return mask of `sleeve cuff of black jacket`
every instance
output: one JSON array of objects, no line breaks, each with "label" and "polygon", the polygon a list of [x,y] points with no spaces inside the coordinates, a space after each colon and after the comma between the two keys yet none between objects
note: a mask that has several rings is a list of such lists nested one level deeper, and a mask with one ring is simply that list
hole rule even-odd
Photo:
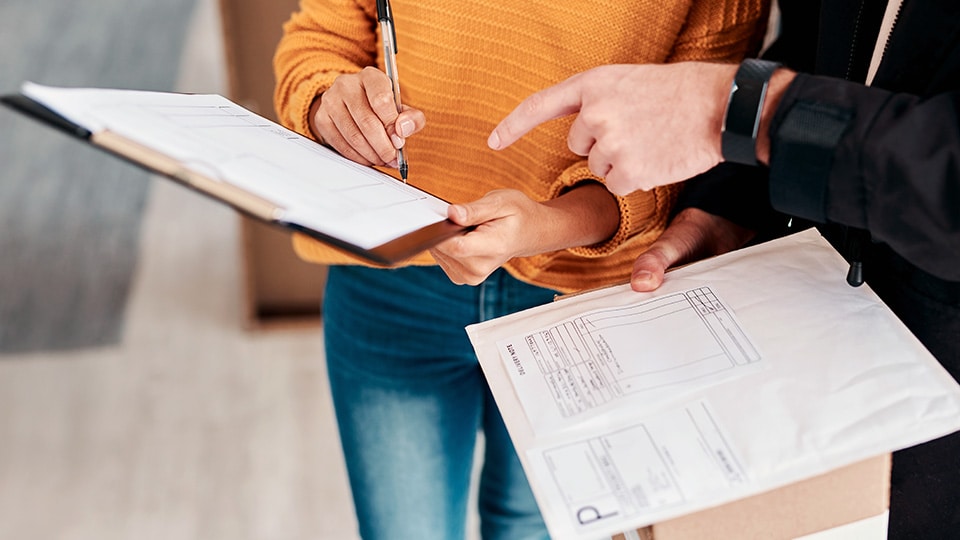
[{"label": "sleeve cuff of black jacket", "polygon": [[763,232],[779,227],[784,221],[779,213],[774,212],[769,203],[766,168],[727,162],[722,162],[712,169],[685,182],[674,210],[674,214],[686,208],[697,208],[729,220],[752,231]]},{"label": "sleeve cuff of black jacket", "polygon": [[[863,120],[875,117],[888,97],[887,93],[858,84],[825,77],[798,74],[783,96],[770,126],[771,143],[770,166],[770,202],[774,208],[786,214],[824,224],[832,213],[829,205],[846,205],[850,208],[833,207],[840,213],[849,216],[851,211],[862,213],[865,189],[859,163],[863,150],[862,144],[872,122]],[[866,223],[866,216],[861,216],[860,223]],[[855,123],[855,115],[862,115]]]}]

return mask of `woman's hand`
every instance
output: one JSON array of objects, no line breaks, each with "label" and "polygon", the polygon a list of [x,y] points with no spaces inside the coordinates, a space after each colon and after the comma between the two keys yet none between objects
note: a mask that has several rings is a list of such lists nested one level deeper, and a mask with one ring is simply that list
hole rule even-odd
[{"label": "woman's hand", "polygon": [[397,149],[403,147],[406,138],[423,129],[426,121],[424,112],[404,105],[402,114],[397,112],[390,80],[382,71],[372,67],[368,67],[355,74],[345,74],[338,77],[330,88],[315,99],[310,112],[311,128],[320,141],[336,150],[342,155],[360,164],[397,167]]},{"label": "woman's hand", "polygon": [[493,190],[479,200],[466,204],[450,205],[448,212],[449,219],[460,225],[473,227],[470,231],[445,241],[431,250],[433,257],[454,283],[475,285],[480,283],[495,270],[514,257],[530,256],[572,247],[595,244],[605,240],[615,233],[619,224],[618,203],[600,183],[587,182],[550,201],[536,202],[520,191],[509,189]]}]

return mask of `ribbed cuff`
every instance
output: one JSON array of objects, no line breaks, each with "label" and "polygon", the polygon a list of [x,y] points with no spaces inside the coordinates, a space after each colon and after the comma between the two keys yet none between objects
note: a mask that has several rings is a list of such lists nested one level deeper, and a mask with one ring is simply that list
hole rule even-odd
[{"label": "ribbed cuff", "polygon": [[797,76],[785,94],[771,126],[770,183],[770,200],[773,207],[782,212],[819,223],[826,222],[828,186],[836,149],[841,138],[848,129],[853,113],[847,108],[819,101],[809,101],[796,98],[808,77],[801,74]]},{"label": "ribbed cuff", "polygon": [[[618,203],[620,219],[617,231],[607,240],[593,245],[571,248],[566,250],[575,255],[587,258],[596,258],[603,257],[615,252],[630,238],[654,228],[664,226],[668,219],[670,211],[680,190],[677,186],[664,186],[648,191],[637,191],[624,197],[614,196]],[[550,197],[555,198],[571,188],[586,181],[603,183],[602,179],[598,178],[590,172],[585,161],[572,166],[562,173],[553,187]]]},{"label": "ribbed cuff", "polygon": [[287,108],[289,122],[288,127],[301,134],[312,139],[316,139],[310,126],[310,108],[315,98],[329,88],[341,73],[337,72],[324,72],[319,73],[299,84],[291,96]]}]

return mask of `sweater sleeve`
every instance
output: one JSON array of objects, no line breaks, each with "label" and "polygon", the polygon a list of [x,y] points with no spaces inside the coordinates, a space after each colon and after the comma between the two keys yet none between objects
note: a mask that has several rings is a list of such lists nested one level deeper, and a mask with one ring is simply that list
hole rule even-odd
[{"label": "sweater sleeve", "polygon": [[[616,196],[620,217],[620,221],[617,231],[607,240],[601,243],[588,246],[572,248],[568,251],[579,256],[590,258],[603,257],[615,251],[630,239],[641,235],[646,236],[650,233],[657,235],[661,232],[679,189],[675,186],[667,186],[649,191],[638,191],[624,197]],[[550,197],[554,198],[585,181],[603,182],[590,172],[586,160],[569,167],[559,178]]]},{"label": "sweater sleeve", "polygon": [[[358,72],[366,66],[375,65],[377,41],[375,8],[372,0],[302,0],[300,11],[293,14],[285,24],[273,61],[277,82],[274,95],[274,104],[280,123],[305,136],[313,137],[309,124],[309,109],[314,99],[329,87],[340,74]],[[325,66],[318,72],[315,66]]]},{"label": "sweater sleeve", "polygon": [[668,62],[698,61],[719,62],[738,62],[744,58],[758,54],[765,33],[769,16],[769,2],[765,0],[699,0],[691,3],[686,24],[678,37]]},{"label": "sweater sleeve", "polygon": [[784,95],[770,128],[771,140],[770,201],[776,209],[820,223],[837,223],[870,231],[872,239],[886,243],[898,254],[929,273],[950,281],[960,281],[960,144],[960,92],[946,92],[922,99],[832,78],[799,74]]}]

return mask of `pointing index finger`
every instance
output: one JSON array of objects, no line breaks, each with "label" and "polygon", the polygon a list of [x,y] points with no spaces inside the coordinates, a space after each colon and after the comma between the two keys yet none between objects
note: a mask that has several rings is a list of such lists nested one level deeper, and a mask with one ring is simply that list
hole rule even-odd
[{"label": "pointing index finger", "polygon": [[551,120],[579,112],[581,105],[581,82],[582,78],[577,74],[565,80],[528,96],[495,127],[488,139],[488,146],[495,150],[500,150],[509,146],[538,125]]}]

